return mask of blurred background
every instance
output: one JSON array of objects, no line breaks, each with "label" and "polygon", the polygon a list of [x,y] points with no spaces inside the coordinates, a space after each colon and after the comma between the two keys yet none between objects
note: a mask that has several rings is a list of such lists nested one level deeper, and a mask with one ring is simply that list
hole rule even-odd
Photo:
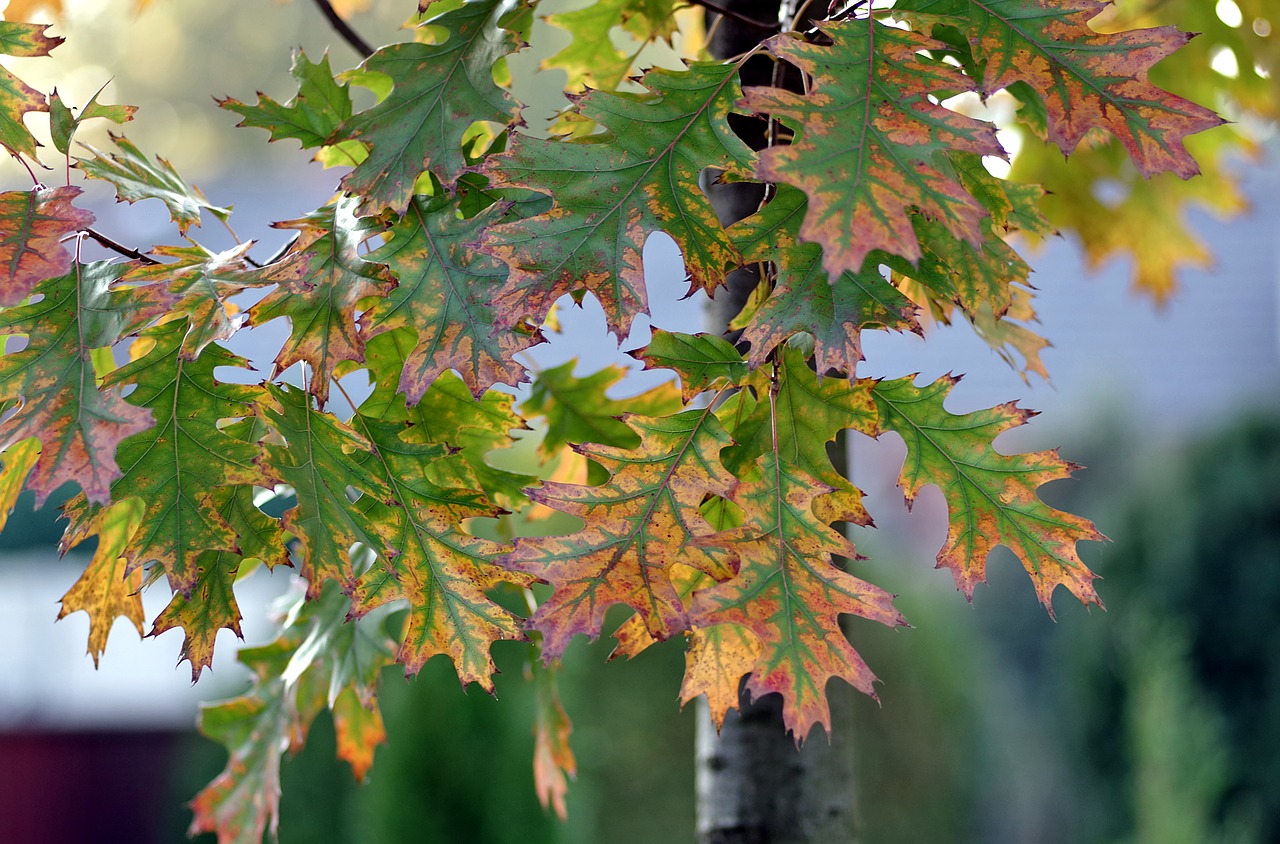
[{"label": "blurred background", "polygon": [[[864,376],[966,374],[949,403],[955,413],[1017,399],[1044,414],[999,441],[1006,452],[1055,448],[1089,469],[1042,491],[1052,504],[1092,518],[1113,542],[1082,546],[1108,610],[1090,612],[1061,597],[1051,621],[1013,558],[999,550],[971,607],[931,562],[945,534],[941,495],[930,489],[908,515],[895,485],[901,442],[857,440],[851,460],[879,529],[859,531],[857,574],[897,594],[911,630],[852,624],[849,635],[882,680],[879,705],[858,696],[857,767],[863,842],[1266,842],[1280,840],[1280,161],[1280,145],[1262,128],[1260,155],[1233,163],[1252,210],[1228,222],[1200,213],[1190,221],[1217,257],[1212,270],[1183,272],[1180,290],[1161,308],[1128,290],[1129,265],[1115,260],[1094,273],[1074,240],[1057,239],[1031,257],[1050,380],[1026,383],[965,326],[939,328],[928,338],[868,333]],[[564,824],[543,812],[534,795],[531,771],[533,700],[522,646],[498,643],[497,699],[460,689],[449,665],[437,658],[410,684],[394,669],[383,676],[382,695],[389,737],[365,784],[334,759],[333,728],[322,716],[301,753],[283,764],[282,842],[642,842],[691,840],[693,824],[693,712],[678,709],[681,643],[668,641],[628,663],[605,663],[610,643],[577,641],[560,679],[580,769]],[[181,841],[190,816],[183,805],[222,768],[225,753],[193,731],[198,702],[241,693],[248,678],[234,661],[236,639],[224,630],[214,668],[194,688],[177,660],[180,633],[144,640],[121,621],[98,670],[84,651],[88,620],[76,614],[54,625],[58,600],[83,568],[85,557],[55,558],[56,502],[35,513],[25,496],[0,539],[0,842]],[[307,2],[155,0],[135,16],[131,2],[68,2],[56,57],[13,65],[25,81],[79,105],[110,79],[103,100],[141,106],[125,132],[141,149],[164,156],[216,204],[237,204],[231,224],[266,256],[284,241],[267,223],[295,218],[328,200],[340,175],[310,163],[292,142],[267,145],[262,131],[241,129],[211,98],[292,97],[289,49],[301,47],[315,61],[328,47],[336,70],[358,61]],[[590,372],[614,349],[643,345],[647,328],[619,342],[590,303],[561,314],[562,333],[531,356],[539,367],[586,355]],[[128,245],[145,247],[175,238],[158,203],[116,207],[106,186],[90,182],[84,204],[99,214],[98,228]],[[669,241],[655,235],[645,255],[657,326],[697,331],[702,316],[680,301],[683,274]],[[269,606],[288,586],[288,574],[257,572],[237,586],[248,644],[270,641]],[[370,42],[390,41],[412,3],[376,2],[352,20]],[[554,107],[560,80],[536,75],[536,60],[519,59],[512,75],[525,83],[531,122]],[[279,338],[272,326],[236,337],[240,352],[259,355]],[[208,225],[195,237],[213,248],[228,246],[227,233]],[[6,190],[30,184],[20,167],[0,166]],[[106,148],[104,130],[87,128],[83,141]],[[653,385],[647,373],[627,380],[626,391]],[[146,603],[152,618],[167,600],[155,594]]]}]

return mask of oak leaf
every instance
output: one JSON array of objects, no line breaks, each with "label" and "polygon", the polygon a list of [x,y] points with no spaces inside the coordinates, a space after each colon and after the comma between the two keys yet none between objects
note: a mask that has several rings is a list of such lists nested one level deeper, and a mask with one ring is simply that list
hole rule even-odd
[{"label": "oak leaf", "polygon": [[[23,154],[35,158],[38,143],[23,121],[26,113],[48,111],[45,96],[16,77],[4,67],[0,67],[0,143],[14,155]],[[22,57],[46,56],[65,39],[47,35],[48,24],[0,21],[0,54]],[[6,9],[6,14],[12,15],[21,9]]]},{"label": "oak leaf", "polygon": [[88,650],[97,668],[116,618],[122,617],[131,622],[141,637],[143,631],[144,611],[140,594],[143,584],[143,571],[127,572],[127,560],[121,555],[129,538],[140,522],[143,511],[140,501],[129,499],[112,505],[98,512],[91,532],[98,537],[98,544],[86,569],[60,601],[59,620],[76,611],[86,611],[90,619]]},{"label": "oak leaf", "polygon": [[62,242],[67,235],[91,226],[95,216],[88,211],[74,207],[71,202],[83,191],[72,185],[26,191],[11,191],[0,193],[0,268],[0,307],[13,307],[27,298],[37,284],[45,279],[64,275],[70,270],[73,260],[72,253]]}]

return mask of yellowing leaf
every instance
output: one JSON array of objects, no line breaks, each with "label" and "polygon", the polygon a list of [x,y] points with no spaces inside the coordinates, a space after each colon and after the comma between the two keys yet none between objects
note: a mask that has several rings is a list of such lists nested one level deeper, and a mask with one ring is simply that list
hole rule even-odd
[{"label": "yellowing leaf", "polygon": [[116,618],[123,617],[130,621],[141,637],[143,630],[144,612],[140,594],[143,574],[141,570],[128,571],[127,560],[121,555],[130,536],[140,523],[143,512],[141,502],[131,499],[114,504],[98,513],[90,533],[98,536],[98,545],[85,571],[62,598],[58,618],[63,618],[74,612],[85,611],[90,617],[88,650],[97,668]]},{"label": "yellowing leaf", "polygon": [[986,580],[986,557],[998,543],[1013,550],[1033,580],[1038,598],[1052,615],[1052,592],[1062,584],[1083,603],[1102,605],[1091,583],[1096,576],[1082,563],[1075,548],[1079,541],[1104,539],[1089,520],[1051,508],[1038,498],[1037,489],[1049,481],[1069,477],[1074,467],[1052,451],[1009,456],[998,453],[992,443],[1001,432],[1023,424],[1032,414],[1011,404],[959,416],[947,412],[942,403],[958,379],[946,377],[924,387],[916,387],[910,378],[879,382],[872,389],[883,429],[899,432],[907,444],[907,455],[899,481],[909,504],[926,483],[941,487],[950,513],[948,537],[938,556],[938,567],[950,568],[961,591],[971,599],[975,585]]},{"label": "yellowing leaf", "polygon": [[637,57],[635,51],[626,54],[614,44],[613,29],[620,27],[642,45],[659,39],[670,40],[677,30],[673,0],[597,0],[585,7],[546,16],[546,22],[571,34],[572,40],[568,45],[542,62],[543,68],[560,68],[568,75],[567,90],[580,91],[587,87],[613,91],[628,75]]},{"label": "yellowing leaf", "polygon": [[[48,111],[45,96],[23,82],[4,68],[0,66],[0,143],[14,155],[23,154],[35,158],[37,142],[23,122],[25,113]],[[12,22],[14,15],[23,9],[12,10],[12,6],[6,13],[10,21],[0,21],[0,54],[22,57],[47,56],[51,50],[63,42],[63,38],[47,35],[48,24]]]},{"label": "yellowing leaf", "polygon": [[834,42],[829,46],[812,44],[792,32],[769,39],[770,51],[813,76],[813,84],[805,96],[776,88],[747,88],[744,106],[780,118],[801,133],[792,145],[776,146],[762,153],[758,173],[763,179],[788,183],[805,191],[810,203],[799,231],[800,239],[823,246],[822,265],[830,276],[861,271],[867,252],[878,249],[916,262],[922,252],[912,225],[912,210],[938,220],[957,238],[980,244],[983,209],[966,191],[940,154],[948,149],[1003,157],[993,126],[942,108],[929,98],[973,89],[971,81],[952,66],[923,58],[920,51],[944,46],[921,35],[868,20],[825,23],[820,27]]},{"label": "yellowing leaf", "polygon": [[544,665],[539,659],[531,659],[529,671],[533,674],[535,693],[535,742],[533,767],[536,793],[544,808],[552,808],[562,821],[568,817],[565,800],[568,790],[568,780],[576,778],[576,760],[569,743],[572,726],[560,699],[556,680],[559,669],[558,665]]}]

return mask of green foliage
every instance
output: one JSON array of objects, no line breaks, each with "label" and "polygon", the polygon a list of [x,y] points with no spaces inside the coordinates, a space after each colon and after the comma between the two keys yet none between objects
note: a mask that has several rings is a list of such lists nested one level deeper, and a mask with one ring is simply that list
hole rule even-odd
[{"label": "green foliage", "polygon": [[[0,360],[3,444],[0,501],[8,511],[24,483],[42,501],[66,480],[80,484],[63,547],[98,534],[100,553],[62,607],[91,614],[90,650],[96,657],[117,614],[141,625],[135,587],[165,580],[174,594],[152,631],[181,628],[195,675],[211,662],[218,630],[240,630],[234,583],[253,564],[296,565],[306,585],[273,644],[241,653],[255,680],[246,696],[205,710],[203,729],[230,749],[228,768],[196,798],[193,831],[216,831],[220,842],[255,841],[276,824],[281,754],[298,748],[320,711],[332,711],[338,753],[363,778],[385,733],[376,699],[378,669],[395,661],[410,675],[443,654],[458,681],[492,691],[498,642],[519,642],[547,664],[534,670],[538,795],[561,812],[575,762],[554,678],[574,636],[599,637],[615,604],[635,612],[616,632],[619,653],[633,656],[658,639],[684,638],[690,647],[681,699],[706,695],[718,719],[738,703],[737,689],[783,695],[786,724],[799,742],[828,719],[827,684],[833,676],[870,695],[875,676],[838,625],[843,614],[903,625],[890,594],[840,568],[859,555],[835,523],[872,524],[859,489],[826,450],[841,431],[901,433],[909,449],[900,481],[910,501],[926,483],[943,488],[952,527],[939,559],[970,594],[995,543],[1018,552],[1047,608],[1058,584],[1086,603],[1098,602],[1076,543],[1102,538],[1090,522],[1044,505],[1037,489],[1072,469],[1053,452],[1004,456],[993,438],[1030,417],[1012,405],[956,416],[942,406],[952,382],[859,378],[862,330],[923,330],[919,310],[945,320],[958,311],[1006,356],[1043,375],[1025,264],[1007,238],[1051,231],[1038,209],[1043,189],[993,177],[982,160],[1005,158],[993,120],[949,106],[958,94],[1018,97],[1014,122],[1095,164],[1081,138],[1095,129],[1117,135],[1138,173],[1194,174],[1182,138],[1222,122],[1209,111],[1154,87],[1148,69],[1187,40],[1171,27],[1099,35],[1089,27],[1099,3],[1034,0],[923,0],[853,5],[808,30],[789,17],[759,48],[801,78],[801,85],[739,88],[741,61],[696,56],[695,32],[677,33],[669,3],[606,1],[551,19],[574,39],[547,63],[567,70],[569,99],[550,139],[525,133],[505,62],[531,31],[537,3],[447,0],[413,15],[405,37],[335,77],[330,61],[295,57],[293,99],[220,100],[244,125],[299,142],[323,164],[350,166],[334,199],[277,226],[296,234],[277,256],[254,255],[252,241],[218,253],[193,239],[203,214],[230,219],[167,162],[112,134],[116,152],[81,154],[73,136],[86,118],[130,119],[132,108],[88,102],[79,114],[0,69],[0,142],[30,165],[41,160],[23,115],[45,109],[69,184],[0,196],[0,334],[19,338]],[[691,289],[721,296],[729,272],[757,264],[763,280],[738,320],[743,342],[659,331],[636,357],[681,379],[627,399],[610,394],[625,373],[615,366],[576,376],[574,362],[536,372],[522,358],[561,308],[594,296],[619,335],[648,311],[643,247],[659,231],[676,241]],[[121,201],[162,200],[184,245],[124,251],[130,262],[86,264],[62,240],[92,233],[92,216],[76,208],[72,172],[109,183]],[[218,344],[280,318],[290,327],[263,384],[222,384],[214,369],[249,365]],[[763,207],[736,225],[720,219],[705,189],[714,180],[763,184]],[[616,46],[614,28],[641,43],[680,41],[691,55],[676,68],[646,69]],[[15,56],[40,57],[58,44],[37,25],[3,23],[0,48]],[[543,486],[499,457],[535,426]],[[766,148],[753,152],[729,124],[754,113],[765,123]],[[337,379],[360,371],[374,389],[358,402]],[[252,287],[266,293],[245,315],[231,297]],[[294,499],[278,518],[259,508],[271,496]],[[533,379],[520,402],[498,389]],[[370,88],[378,101],[364,108],[349,86]],[[303,386],[283,387],[286,371],[301,365]],[[578,519],[562,531],[553,510]]]}]

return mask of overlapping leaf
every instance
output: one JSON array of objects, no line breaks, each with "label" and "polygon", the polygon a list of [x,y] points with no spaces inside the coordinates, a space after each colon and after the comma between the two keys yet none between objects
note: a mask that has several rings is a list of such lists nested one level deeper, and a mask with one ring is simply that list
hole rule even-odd
[{"label": "overlapping leaf", "polygon": [[646,348],[631,354],[645,363],[645,369],[661,368],[674,370],[680,377],[682,398],[687,403],[700,393],[708,390],[721,389],[740,384],[747,375],[747,364],[732,345],[722,338],[707,334],[692,335],[655,329]]},{"label": "overlapping leaf", "polygon": [[1046,128],[1049,138],[1067,154],[1073,151],[1089,129],[1104,128],[1121,140],[1140,171],[1147,176],[1167,170],[1187,179],[1200,169],[1181,142],[1188,135],[1221,125],[1223,121],[1208,109],[1155,87],[1146,77],[1151,66],[1183,46],[1191,36],[1172,27],[1158,27],[1107,34],[1096,33],[1088,23],[1108,5],[1100,0],[909,0],[894,7],[903,11],[969,19],[966,34],[982,71],[981,86],[988,93],[1023,81],[1042,98],[1047,118]]},{"label": "overlapping leaf", "polygon": [[370,261],[384,262],[399,281],[397,288],[372,306],[362,321],[371,337],[399,327],[410,327],[417,335],[417,343],[405,361],[399,384],[409,404],[416,404],[433,381],[446,369],[455,369],[478,398],[492,383],[518,384],[524,377],[524,368],[514,359],[515,354],[542,341],[541,332],[521,325],[512,330],[498,330],[491,302],[507,277],[505,265],[469,246],[484,230],[502,218],[509,205],[504,202],[468,219],[460,218],[456,202],[447,196],[415,198],[390,234],[390,241],[368,256]]},{"label": "overlapping leaf", "polygon": [[[4,68],[0,66],[0,143],[15,155],[22,154],[35,158],[37,142],[23,122],[24,115],[31,112],[47,111],[45,96],[23,82]],[[22,57],[34,57],[45,56],[65,39],[45,34],[50,25],[7,21],[0,21],[0,54]]]},{"label": "overlapping leaf", "polygon": [[255,463],[259,447],[228,434],[220,422],[252,416],[257,388],[218,382],[214,376],[215,367],[242,367],[245,361],[216,345],[209,345],[196,360],[185,360],[180,351],[187,332],[186,320],[179,319],[153,327],[141,335],[154,345],[146,354],[117,369],[105,380],[109,387],[128,383],[136,386],[126,402],[154,416],[155,426],[121,442],[117,457],[124,474],[111,485],[112,500],[141,499],[146,507],[141,524],[123,551],[131,569],[152,562],[160,563],[172,588],[189,598],[200,579],[200,555],[213,551],[240,552],[237,533],[219,511],[218,490],[231,485],[267,483]]},{"label": "overlapping leaf", "polygon": [[351,555],[352,546],[358,541],[385,555],[389,549],[379,541],[376,526],[368,520],[361,509],[353,506],[350,491],[388,501],[394,496],[391,490],[368,465],[374,460],[373,445],[333,415],[314,408],[311,396],[302,390],[268,387],[269,401],[263,409],[264,417],[286,442],[265,442],[260,465],[270,480],[289,485],[296,492],[297,504],[284,512],[281,524],[301,542],[302,576],[308,581],[308,596],[316,598],[330,578],[349,591],[354,588],[357,574]]},{"label": "overlapping leaf", "polygon": [[369,146],[368,157],[341,181],[342,188],[362,197],[361,213],[376,213],[388,207],[402,213],[408,206],[418,177],[427,169],[451,185],[468,165],[463,150],[463,137],[475,121],[490,121],[505,126],[516,120],[519,104],[493,82],[494,64],[518,47],[513,36],[498,26],[497,19],[509,9],[501,0],[470,0],[424,23],[434,32],[448,32],[443,43],[401,43],[382,48],[364,63],[362,71],[394,79],[391,93],[377,105],[346,120],[328,140],[330,144],[356,140]]},{"label": "overlapping leaf", "polygon": [[761,365],[772,350],[796,333],[805,332],[814,337],[814,352],[819,372],[833,370],[853,376],[862,357],[860,333],[864,327],[920,331],[914,307],[881,273],[879,266],[871,263],[857,271],[846,271],[831,279],[822,267],[823,248],[815,244],[799,242],[799,234],[808,204],[802,191],[783,185],[763,210],[729,228],[746,261],[769,261],[775,266],[777,275],[768,297],[755,309],[742,337],[752,344],[748,360],[753,368]]},{"label": "overlapping leaf", "polygon": [[831,277],[861,270],[867,253],[876,248],[915,261],[920,257],[920,245],[912,227],[912,210],[939,220],[958,238],[980,243],[982,208],[962,186],[940,153],[949,150],[1004,156],[992,126],[941,107],[931,97],[973,89],[971,81],[954,67],[921,57],[920,51],[941,45],[918,34],[868,20],[827,23],[821,28],[834,42],[829,46],[813,44],[794,34],[783,34],[767,41],[773,54],[794,64],[813,77],[813,85],[805,96],[774,88],[747,88],[745,106],[779,118],[799,131],[799,139],[791,145],[774,147],[761,154],[759,173],[763,178],[795,185],[807,194],[809,203],[799,238],[823,246],[823,266]]},{"label": "overlapping leaf", "polygon": [[819,381],[817,374],[807,366],[803,353],[785,347],[777,371],[777,391],[772,411],[766,394],[770,387],[764,370],[758,370],[754,384],[758,399],[745,390],[735,395],[718,412],[733,439],[739,443],[724,453],[725,465],[736,474],[743,475],[761,456],[775,452],[790,465],[818,479],[831,492],[815,494],[815,511],[824,522],[845,521],[868,525],[871,521],[861,501],[861,494],[832,463],[826,447],[842,429],[853,429],[872,436],[878,431],[875,407],[868,382],[831,377]]},{"label": "overlapping leaf", "polygon": [[571,34],[572,40],[568,45],[543,61],[543,68],[558,68],[566,71],[568,90],[579,91],[588,86],[595,89],[614,90],[628,75],[636,59],[635,50],[623,52],[614,41],[613,30],[619,27],[641,44],[662,40],[670,41],[677,30],[674,0],[597,0],[583,8],[545,16],[548,23]]},{"label": "overlapping leaf", "polygon": [[909,503],[927,483],[939,486],[946,498],[950,515],[948,536],[938,556],[938,566],[951,569],[959,588],[970,598],[976,585],[985,581],[986,558],[995,545],[1005,545],[1016,554],[1032,578],[1039,601],[1052,613],[1052,594],[1056,586],[1063,585],[1085,604],[1101,603],[1091,581],[1096,577],[1080,560],[1076,548],[1078,541],[1104,539],[1089,520],[1051,508],[1037,496],[1038,487],[1053,480],[1069,477],[1075,467],[1051,451],[1009,456],[999,453],[992,443],[1001,432],[1023,424],[1032,414],[1011,404],[959,416],[946,411],[943,403],[957,379],[946,377],[924,387],[916,387],[910,378],[878,382],[872,391],[883,429],[898,432],[907,444],[907,455],[899,482]]},{"label": "overlapping leaf", "polygon": [[549,140],[517,135],[506,152],[488,157],[482,171],[498,185],[529,189],[553,196],[555,205],[546,213],[491,229],[481,240],[481,248],[506,263],[512,272],[496,301],[499,326],[510,327],[526,319],[541,324],[557,297],[590,291],[600,300],[612,331],[625,336],[635,315],[648,310],[641,258],[645,241],[654,231],[666,231],[680,247],[692,287],[710,291],[724,282],[725,271],[738,265],[739,253],[720,224],[698,181],[707,167],[746,176],[754,156],[725,123],[739,93],[736,67],[697,63],[684,72],[651,69],[642,79],[646,94],[621,94],[592,91],[578,102],[578,113],[608,130],[608,134],[575,140]]},{"label": "overlapping leaf", "polygon": [[69,234],[88,227],[94,220],[94,214],[72,206],[72,200],[83,192],[72,185],[26,191],[11,191],[0,194],[0,307],[12,307],[26,299],[37,283],[48,278],[65,275],[71,268],[73,257],[70,249],[61,242]]},{"label": "overlapping leaf", "polygon": [[34,288],[42,299],[0,313],[0,336],[26,335],[27,345],[20,351],[0,357],[0,399],[16,409],[0,423],[0,443],[4,446],[32,437],[40,439],[41,453],[26,483],[35,494],[38,506],[63,483],[76,482],[91,502],[105,504],[110,498],[109,487],[122,474],[116,451],[122,440],[152,427],[152,411],[125,401],[116,386],[98,387],[91,351],[112,345],[129,326],[128,314],[109,307],[109,286],[126,268],[122,265],[101,263],[75,266],[70,273],[48,279]]},{"label": "overlapping leaf", "polygon": [[[744,523],[738,528],[698,540],[698,544],[731,549],[742,562],[737,577],[696,592],[689,615],[694,624],[702,628],[726,622],[747,629],[760,643],[760,653],[746,686],[753,697],[775,692],[783,696],[783,718],[787,727],[801,742],[816,723],[830,730],[830,718],[825,689],[829,678],[838,677],[874,698],[874,675],[840,631],[839,614],[852,614],[891,626],[906,624],[892,604],[892,595],[839,569],[832,557],[857,558],[853,544],[814,514],[814,499],[831,489],[774,454],[767,454],[758,462],[759,477],[738,483],[731,500],[744,510]],[[715,639],[703,643],[708,650],[701,658],[739,667],[745,663],[739,651],[717,655]],[[736,702],[737,677],[731,680],[735,695],[727,695],[727,677],[721,670],[709,688],[721,689],[716,700]],[[694,694],[703,687],[696,682],[687,691]],[[720,721],[724,711],[713,714]]]},{"label": "overlapping leaf", "polygon": [[290,318],[291,336],[276,357],[273,377],[297,362],[304,361],[310,366],[309,390],[323,403],[327,398],[334,369],[344,361],[363,361],[365,340],[357,328],[356,315],[357,306],[368,298],[388,294],[397,283],[385,266],[364,260],[358,253],[358,246],[378,231],[374,219],[355,217],[357,198],[343,197],[301,219],[273,224],[277,228],[295,229],[301,233],[280,261],[242,276],[246,284],[279,286],[250,310],[250,324],[259,325],[281,316]]},{"label": "overlapping leaf", "polygon": [[718,549],[697,546],[696,539],[713,531],[698,509],[708,495],[727,496],[735,479],[720,463],[719,452],[732,443],[709,407],[665,417],[628,416],[626,422],[640,438],[638,448],[582,446],[579,451],[612,473],[608,483],[593,487],[549,482],[529,493],[536,501],[583,519],[585,525],[580,531],[566,536],[520,537],[506,563],[551,584],[555,591],[539,606],[530,623],[543,634],[543,653],[548,660],[559,657],[577,633],[598,637],[607,610],[618,602],[635,608],[653,637],[663,639],[688,629],[687,613],[672,579],[672,569],[678,562],[720,580],[732,575],[734,561]]},{"label": "overlapping leaf", "polygon": [[95,157],[91,159],[79,159],[76,166],[89,176],[109,182],[115,187],[119,200],[131,203],[146,199],[158,199],[165,204],[180,233],[185,234],[192,225],[200,225],[201,211],[206,210],[225,222],[232,209],[212,205],[198,188],[189,186],[166,159],[157,157],[154,164],[131,142],[125,136],[111,133],[110,137],[117,148],[117,152],[107,154],[89,146]]},{"label": "overlapping leaf", "polygon": [[360,576],[353,594],[353,618],[393,601],[406,599],[410,608],[397,660],[413,675],[432,657],[441,653],[449,656],[463,685],[474,682],[491,692],[494,667],[490,651],[493,642],[525,638],[517,618],[485,593],[503,583],[528,585],[529,579],[494,563],[507,548],[469,534],[462,525],[467,519],[498,515],[478,492],[443,488],[428,479],[425,464],[444,455],[444,446],[409,442],[400,436],[405,426],[356,416],[352,426],[374,445],[376,458],[368,464],[371,476],[391,489],[395,502],[387,503],[368,495],[355,504],[370,523],[378,525],[379,537],[389,554]]},{"label": "overlapping leaf", "polygon": [[50,117],[50,135],[56,149],[66,155],[70,155],[70,144],[81,124],[87,120],[101,118],[109,120],[117,124],[122,124],[132,119],[137,110],[137,106],[125,105],[109,105],[98,102],[98,98],[105,86],[94,94],[77,115],[63,101],[56,89],[51,93],[48,102]]}]

